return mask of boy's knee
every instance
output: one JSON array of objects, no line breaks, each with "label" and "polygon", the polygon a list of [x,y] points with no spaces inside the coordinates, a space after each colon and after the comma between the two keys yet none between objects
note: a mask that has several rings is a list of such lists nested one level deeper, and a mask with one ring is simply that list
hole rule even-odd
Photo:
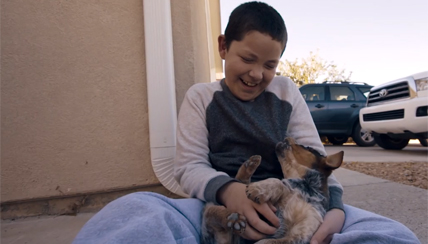
[{"label": "boy's knee", "polygon": [[130,193],[126,195],[120,197],[110,203],[109,205],[117,205],[115,204],[124,205],[122,204],[131,205],[135,204],[154,203],[158,203],[164,201],[168,198],[160,194],[151,192],[145,192],[141,191],[143,192],[138,192]]},{"label": "boy's knee", "polygon": [[152,199],[155,200],[164,200],[169,199],[169,198],[161,194],[153,192],[141,191],[142,192],[137,192],[131,193],[127,195],[126,196],[131,199],[148,200]]}]

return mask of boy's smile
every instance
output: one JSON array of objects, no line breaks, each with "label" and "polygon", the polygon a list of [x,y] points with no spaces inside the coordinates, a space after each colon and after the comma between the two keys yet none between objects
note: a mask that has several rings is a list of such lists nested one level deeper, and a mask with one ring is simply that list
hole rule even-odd
[{"label": "boy's smile", "polygon": [[221,58],[225,60],[225,83],[233,94],[239,99],[245,101],[249,101],[253,100],[262,93],[269,84],[275,75],[277,66],[284,47],[282,43],[272,39],[271,35],[263,34],[257,31],[251,31],[240,41],[232,41],[228,50],[225,43],[225,36],[221,35],[218,39],[219,45],[219,51]]}]

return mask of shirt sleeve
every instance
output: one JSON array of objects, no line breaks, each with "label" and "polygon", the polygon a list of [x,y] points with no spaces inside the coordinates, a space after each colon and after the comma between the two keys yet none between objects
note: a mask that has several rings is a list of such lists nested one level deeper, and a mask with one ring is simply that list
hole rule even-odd
[{"label": "shirt sleeve", "polygon": [[[180,185],[183,191],[191,197],[194,197],[204,201],[210,201],[215,202],[215,193],[214,191],[212,199],[206,199],[204,195],[207,186],[210,181],[217,181],[216,188],[220,187],[233,179],[223,172],[217,171],[213,169],[208,157],[209,153],[208,136],[208,132],[206,122],[206,109],[212,99],[214,91],[211,89],[213,85],[204,83],[194,85],[187,91],[179,112],[177,124],[177,146],[176,155],[174,161],[174,174],[175,178]],[[220,181],[222,185],[218,185]]]}]

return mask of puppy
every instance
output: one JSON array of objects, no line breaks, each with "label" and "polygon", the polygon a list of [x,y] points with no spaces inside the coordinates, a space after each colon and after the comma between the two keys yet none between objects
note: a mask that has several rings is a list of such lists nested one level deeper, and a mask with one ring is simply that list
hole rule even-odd
[{"label": "puppy", "polygon": [[[330,174],[342,164],[343,158],[343,151],[326,157],[321,156],[318,152],[310,148],[299,145],[291,138],[287,137],[284,141],[277,144],[276,151],[285,179],[281,180],[272,178],[250,184],[251,176],[262,161],[260,156],[253,156],[242,165],[236,177],[248,186],[246,192],[248,198],[257,203],[271,202],[277,209],[277,215],[280,220],[280,226],[275,234],[256,243],[275,243],[294,244],[309,243],[311,238],[322,222],[328,205],[329,196],[328,192],[327,179]],[[233,233],[242,233],[247,225],[245,217],[237,213],[231,212],[224,207],[207,204],[203,217],[202,243],[246,243],[243,239]]]}]

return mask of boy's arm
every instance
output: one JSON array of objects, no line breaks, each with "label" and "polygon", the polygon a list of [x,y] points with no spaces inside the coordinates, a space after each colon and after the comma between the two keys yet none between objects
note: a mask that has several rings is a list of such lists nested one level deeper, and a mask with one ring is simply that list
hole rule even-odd
[{"label": "boy's arm", "polygon": [[335,233],[340,233],[341,230],[343,226],[345,219],[345,212],[339,209],[330,209],[332,210],[328,211],[324,217],[324,221],[323,222],[315,233],[311,239],[310,244],[327,244],[331,242],[332,238]]},{"label": "boy's arm", "polygon": [[209,161],[208,131],[206,124],[206,108],[211,101],[214,91],[206,84],[196,84],[189,89],[186,94],[180,109],[177,126],[177,148],[174,163],[174,172],[175,178],[180,185],[183,191],[193,197],[206,201],[216,202],[215,197],[216,191],[212,193],[213,197],[207,198],[204,194],[206,190],[208,183],[210,183],[211,188],[219,188],[233,179],[223,172],[215,171]]},{"label": "boy's arm", "polygon": [[[303,145],[311,147],[319,152],[323,155],[327,155],[319,137],[319,135],[315,126],[308,107],[296,85],[291,81],[289,81],[288,92],[289,96],[292,96],[292,102],[293,110],[291,115],[289,124],[288,129],[288,135],[295,139],[297,143]],[[335,208],[343,210],[344,209],[342,199],[343,192],[343,188],[336,178],[332,173],[328,179],[328,183],[330,195],[330,205],[328,210]]]}]

